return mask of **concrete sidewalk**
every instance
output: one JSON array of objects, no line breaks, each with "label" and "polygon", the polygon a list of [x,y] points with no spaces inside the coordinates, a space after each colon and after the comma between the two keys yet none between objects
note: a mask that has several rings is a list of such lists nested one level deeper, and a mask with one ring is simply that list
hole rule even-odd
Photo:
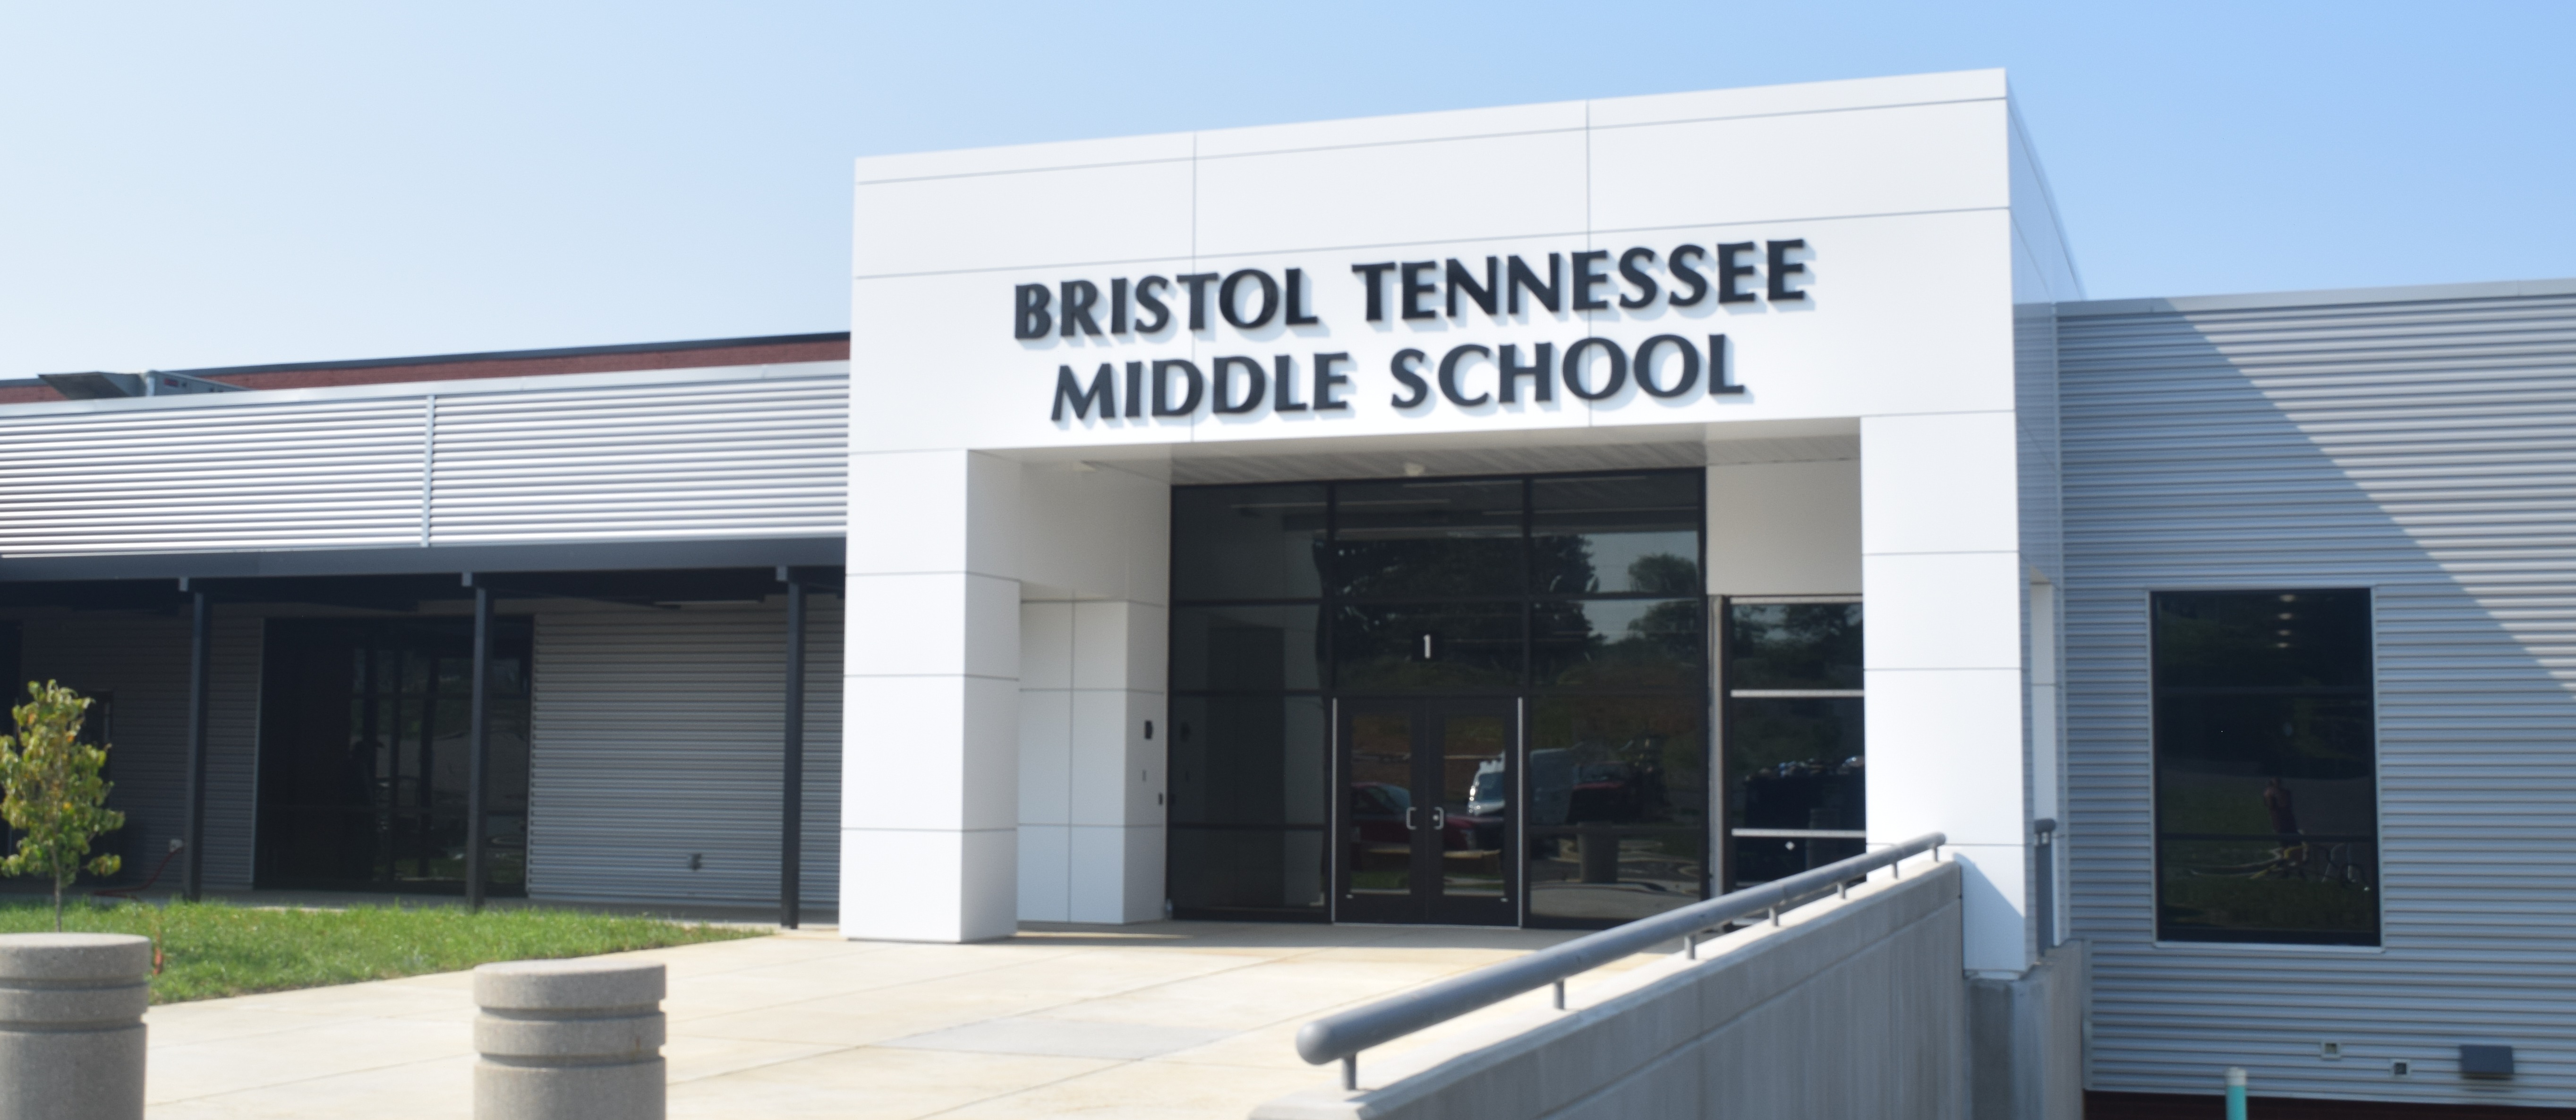
[{"label": "concrete sidewalk", "polygon": [[[1564,932],[1171,922],[1121,927],[1030,926],[1008,941],[959,946],[840,941],[826,930],[630,954],[668,964],[672,1117],[1011,1118],[1079,1115],[1238,1120],[1267,1098],[1332,1081],[1334,1070],[1304,1065],[1292,1051],[1295,1029],[1314,1017],[1577,936]],[[472,1004],[468,973],[449,974],[165,1006],[150,1011],[149,1113],[160,1120],[229,1117],[465,1118],[470,1110]],[[1544,1005],[1544,990],[1416,1038],[1416,1042]],[[1589,974],[1594,981],[1653,958],[1640,956]]]}]

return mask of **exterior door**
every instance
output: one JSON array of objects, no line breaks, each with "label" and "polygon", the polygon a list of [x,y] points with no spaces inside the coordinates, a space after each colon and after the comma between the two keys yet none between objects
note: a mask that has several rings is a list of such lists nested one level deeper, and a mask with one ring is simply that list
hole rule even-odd
[{"label": "exterior door", "polygon": [[1518,721],[1515,701],[1481,699],[1345,699],[1339,702],[1338,760],[1345,787],[1335,879],[1338,920],[1350,922],[1514,925],[1518,915]]},{"label": "exterior door", "polygon": [[[276,619],[267,623],[260,733],[256,886],[439,893],[463,892],[467,857],[471,730],[472,634],[470,619]],[[525,617],[495,620],[486,798],[487,891],[507,897],[524,893],[532,627]]]}]

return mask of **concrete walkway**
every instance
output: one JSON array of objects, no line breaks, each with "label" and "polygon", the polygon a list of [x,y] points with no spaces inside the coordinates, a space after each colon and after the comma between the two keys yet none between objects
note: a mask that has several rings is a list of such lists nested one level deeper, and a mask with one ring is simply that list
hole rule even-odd
[{"label": "concrete walkway", "polygon": [[[1008,941],[958,946],[839,941],[827,930],[631,954],[669,965],[671,1116],[675,1118],[1001,1118],[1089,1116],[1241,1119],[1261,1100],[1332,1081],[1333,1069],[1307,1066],[1293,1054],[1294,1031],[1311,1018],[1574,937],[1562,932],[1159,922],[1125,927],[1030,926]],[[161,1006],[150,1011],[149,1114],[159,1120],[229,1117],[465,1118],[470,1112],[472,1006],[468,973]],[[1542,991],[1417,1038],[1423,1041],[1497,1017],[1545,1006]],[[1594,981],[1654,958],[1640,956],[1590,974]]]}]

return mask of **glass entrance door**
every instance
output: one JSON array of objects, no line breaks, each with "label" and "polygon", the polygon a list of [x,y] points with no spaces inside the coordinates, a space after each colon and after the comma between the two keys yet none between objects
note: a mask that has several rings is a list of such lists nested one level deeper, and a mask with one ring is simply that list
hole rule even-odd
[{"label": "glass entrance door", "polygon": [[[449,893],[464,890],[471,737],[472,626],[466,618],[380,620],[275,619],[268,622],[260,735],[256,884],[261,887]],[[523,617],[496,618],[489,695],[490,738],[485,791],[488,891],[501,896],[524,894],[526,814],[530,786],[529,751],[531,624]]]},{"label": "glass entrance door", "polygon": [[1359,922],[1513,925],[1517,923],[1517,843],[1517,704],[1512,700],[1420,698],[1340,700],[1339,771],[1346,781],[1335,879],[1338,920]]}]

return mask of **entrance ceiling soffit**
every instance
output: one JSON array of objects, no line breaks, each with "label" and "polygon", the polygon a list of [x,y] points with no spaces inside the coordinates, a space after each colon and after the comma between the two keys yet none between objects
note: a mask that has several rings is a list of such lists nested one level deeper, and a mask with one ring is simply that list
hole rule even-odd
[{"label": "entrance ceiling soffit", "polygon": [[1261,483],[1344,479],[1668,469],[1719,465],[1857,460],[1859,456],[1858,422],[1848,418],[1703,424],[1393,435],[1212,443],[987,451],[1041,470],[1124,473],[1172,485]]}]

